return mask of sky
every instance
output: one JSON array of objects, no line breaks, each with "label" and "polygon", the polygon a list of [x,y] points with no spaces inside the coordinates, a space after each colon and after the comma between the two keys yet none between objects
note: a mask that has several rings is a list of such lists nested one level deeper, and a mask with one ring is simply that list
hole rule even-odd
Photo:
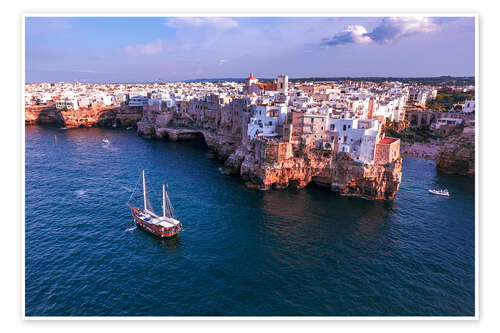
[{"label": "sky", "polygon": [[25,17],[25,66],[26,82],[127,82],[178,81],[202,78],[243,78],[252,72],[259,78],[273,78],[282,72],[291,78],[308,77],[337,77],[390,76],[394,77],[451,76],[475,76],[475,37],[473,17],[438,17],[407,16],[403,17]]}]

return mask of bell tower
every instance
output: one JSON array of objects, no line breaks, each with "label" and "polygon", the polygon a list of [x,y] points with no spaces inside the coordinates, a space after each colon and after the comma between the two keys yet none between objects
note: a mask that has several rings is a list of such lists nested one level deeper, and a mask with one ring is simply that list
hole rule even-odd
[{"label": "bell tower", "polygon": [[280,92],[287,92],[288,90],[288,76],[284,74],[280,74],[277,78],[277,90]]}]

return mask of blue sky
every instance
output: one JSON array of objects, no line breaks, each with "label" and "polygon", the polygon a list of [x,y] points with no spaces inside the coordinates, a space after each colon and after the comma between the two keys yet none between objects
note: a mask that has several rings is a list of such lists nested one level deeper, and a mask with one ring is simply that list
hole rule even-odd
[{"label": "blue sky", "polygon": [[475,67],[474,18],[468,17],[329,17],[154,17],[26,17],[26,82],[56,81],[105,82],[138,82],[158,80],[174,81],[201,78],[244,77],[253,71],[257,77],[275,77],[280,73],[287,73],[290,77],[333,76],[438,76],[442,75],[473,76]]}]

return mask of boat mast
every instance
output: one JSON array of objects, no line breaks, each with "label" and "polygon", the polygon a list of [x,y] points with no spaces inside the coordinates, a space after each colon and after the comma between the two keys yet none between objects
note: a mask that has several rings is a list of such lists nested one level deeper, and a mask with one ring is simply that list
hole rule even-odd
[{"label": "boat mast", "polygon": [[144,206],[144,210],[147,211],[147,207],[146,190],[146,186],[144,170],[142,170],[143,186],[143,190]]},{"label": "boat mast", "polygon": [[[165,191],[165,198],[167,206],[169,213],[169,217],[176,219],[175,218],[175,214],[174,209],[172,205],[167,191]],[[167,185],[167,190],[168,188],[168,183]]]},{"label": "boat mast", "polygon": [[165,184],[163,184],[162,189],[163,189],[162,194],[162,200],[163,206],[162,204],[163,212],[163,217],[166,217],[166,205],[165,188]]}]

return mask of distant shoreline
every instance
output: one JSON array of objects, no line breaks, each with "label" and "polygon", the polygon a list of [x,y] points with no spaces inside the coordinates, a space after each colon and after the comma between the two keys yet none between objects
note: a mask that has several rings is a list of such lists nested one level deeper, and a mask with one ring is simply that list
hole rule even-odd
[{"label": "distant shoreline", "polygon": [[[433,76],[411,77],[378,76],[362,76],[356,77],[340,76],[338,77],[307,77],[289,78],[289,82],[320,81],[351,81],[362,82],[360,81],[371,82],[398,81],[406,83],[437,84],[450,84],[448,83],[458,84],[475,85],[475,76]],[[199,82],[227,82],[234,81],[239,82],[245,81],[245,77],[239,78],[201,78],[182,80],[158,80],[148,81],[126,82],[108,82],[104,81],[100,82],[79,82],[83,84],[144,84],[167,83],[186,82],[184,83]],[[39,81],[35,82],[25,82],[25,84],[56,83],[62,81],[56,81],[52,82],[46,81]],[[257,78],[261,81],[273,81],[273,78]]]}]

